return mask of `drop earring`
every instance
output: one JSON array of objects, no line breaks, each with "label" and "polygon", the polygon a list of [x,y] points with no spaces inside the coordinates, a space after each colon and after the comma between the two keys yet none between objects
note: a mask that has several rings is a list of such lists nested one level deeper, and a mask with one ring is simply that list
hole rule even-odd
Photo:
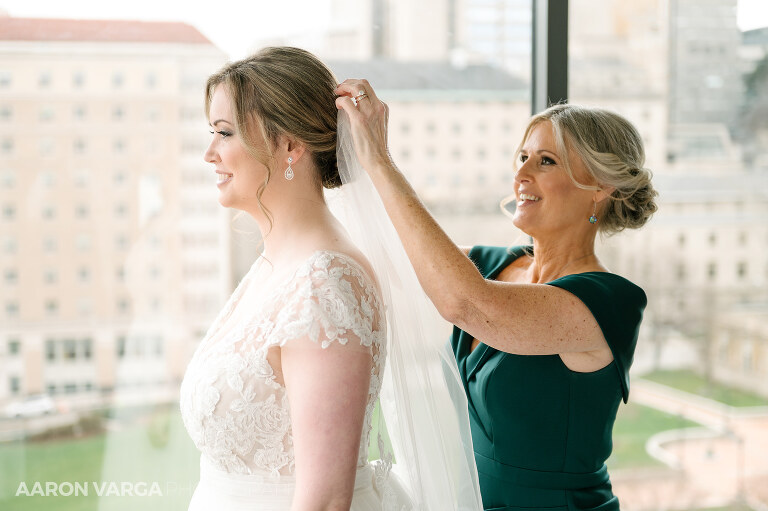
[{"label": "drop earring", "polygon": [[284,174],[285,179],[291,181],[294,177],[294,172],[291,166],[291,164],[293,161],[292,157],[288,157],[288,166]]},{"label": "drop earring", "polygon": [[592,224],[596,224],[598,220],[597,216],[596,215],[596,202],[593,202],[593,212],[591,216],[589,218],[589,222]]}]

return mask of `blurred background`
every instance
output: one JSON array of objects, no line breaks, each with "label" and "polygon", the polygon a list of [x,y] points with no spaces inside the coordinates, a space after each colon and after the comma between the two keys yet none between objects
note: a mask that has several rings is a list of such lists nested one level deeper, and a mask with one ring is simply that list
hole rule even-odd
[{"label": "blurred background", "polygon": [[[507,245],[526,241],[499,209],[499,201],[512,192],[514,153],[531,112],[532,0],[299,0],[211,3],[133,1],[119,6],[112,2],[20,0],[0,5],[0,509],[53,510],[185,509],[198,479],[198,454],[181,423],[177,401],[186,363],[221,306],[259,253],[259,234],[253,221],[218,206],[215,173],[201,158],[210,138],[203,108],[203,84],[226,61],[240,58],[267,44],[291,44],[314,51],[340,79],[365,76],[390,108],[390,152],[438,219],[458,243]],[[628,117],[641,131],[660,196],[660,210],[644,229],[601,240],[599,252],[608,267],[642,286],[650,297],[633,367],[630,403],[620,408],[609,465],[615,490],[625,510],[768,510],[768,3],[761,0],[571,0],[568,27],[569,102],[610,108]]]}]

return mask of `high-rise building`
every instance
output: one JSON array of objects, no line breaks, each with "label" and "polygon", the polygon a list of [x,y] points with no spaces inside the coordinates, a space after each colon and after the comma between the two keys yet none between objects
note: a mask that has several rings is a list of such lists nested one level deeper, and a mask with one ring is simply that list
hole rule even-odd
[{"label": "high-rise building", "polygon": [[202,92],[206,77],[221,65],[226,56],[193,27],[180,23],[4,18],[0,18],[0,352],[0,403],[11,396],[35,393],[91,395],[117,388],[151,389],[170,388],[181,377],[192,341],[202,333],[230,289],[227,213],[215,203],[214,175],[201,160],[209,136],[202,107]]},{"label": "high-rise building", "polygon": [[743,87],[740,77],[733,76],[734,65],[738,62],[741,34],[737,26],[736,11],[737,0],[669,0],[669,80],[670,124],[711,123],[730,123],[737,115]]}]

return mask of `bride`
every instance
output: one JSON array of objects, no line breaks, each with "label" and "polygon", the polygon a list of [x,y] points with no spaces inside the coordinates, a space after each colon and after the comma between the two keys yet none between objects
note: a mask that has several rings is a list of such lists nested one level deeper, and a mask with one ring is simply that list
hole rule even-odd
[{"label": "bride", "polygon": [[[215,168],[220,204],[247,212],[258,222],[265,248],[208,331],[189,364],[181,389],[180,405],[185,426],[201,454],[200,482],[190,502],[190,510],[261,511],[336,510],[481,509],[463,394],[451,355],[427,344],[430,311],[391,224],[351,149],[344,114],[337,114],[334,91],[338,83],[328,69],[310,53],[291,47],[267,48],[247,59],[229,64],[208,79],[205,104],[213,136],[204,158]],[[368,455],[375,405],[380,399],[397,462],[393,472],[391,454],[369,464]],[[331,211],[322,190],[341,187],[337,215],[346,215],[343,225]]]}]

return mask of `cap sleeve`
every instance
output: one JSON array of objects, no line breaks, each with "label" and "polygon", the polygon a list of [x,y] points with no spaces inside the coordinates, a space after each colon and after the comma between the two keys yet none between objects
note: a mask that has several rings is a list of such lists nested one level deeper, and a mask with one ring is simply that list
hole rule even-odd
[{"label": "cap sleeve", "polygon": [[334,345],[365,349],[381,343],[385,334],[385,324],[377,289],[359,265],[347,257],[330,253],[320,253],[298,271],[286,292],[282,293],[284,300],[275,319],[275,325],[267,340],[268,345],[281,346],[294,340],[309,341],[323,349]]},{"label": "cap sleeve", "polygon": [[549,283],[573,294],[587,306],[598,324],[612,352],[621,383],[623,400],[627,402],[629,390],[629,372],[632,362],[644,309],[647,303],[646,295],[641,288],[624,278],[611,273],[592,272],[565,276]]}]

